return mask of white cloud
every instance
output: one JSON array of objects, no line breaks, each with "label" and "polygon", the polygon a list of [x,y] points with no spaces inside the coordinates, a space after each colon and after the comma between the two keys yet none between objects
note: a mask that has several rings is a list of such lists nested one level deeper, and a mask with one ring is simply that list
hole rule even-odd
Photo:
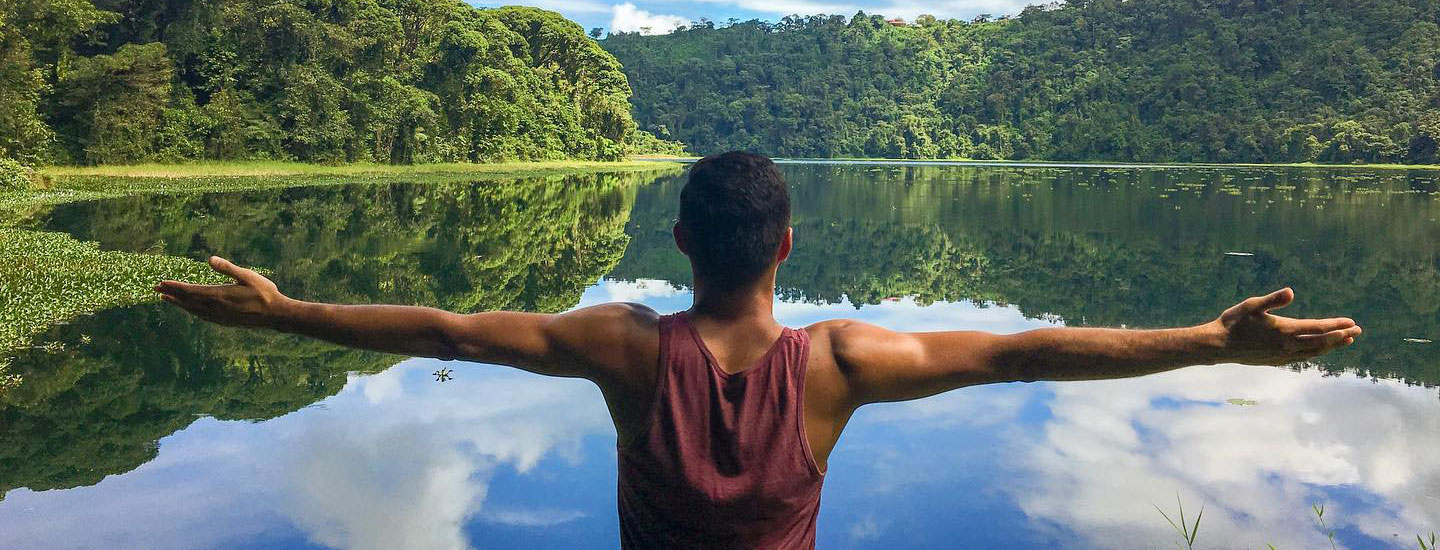
[{"label": "white cloud", "polygon": [[589,516],[585,512],[578,510],[538,509],[490,509],[481,514],[482,518],[489,522],[507,525],[526,527],[549,527],[566,523]]},{"label": "white cloud", "polygon": [[676,15],[655,14],[639,8],[633,3],[627,2],[612,6],[611,32],[639,32],[643,34],[666,34],[689,23],[689,18]]},{"label": "white cloud", "polygon": [[331,548],[350,550],[380,550],[409,547],[442,550],[465,550],[469,546],[459,527],[485,493],[485,485],[471,478],[477,473],[488,473],[493,467],[461,452],[420,425],[397,425],[366,435],[354,434],[371,430],[337,419],[328,426],[317,426],[302,443],[286,471],[295,490],[284,511],[316,542]]},{"label": "white cloud", "polygon": [[352,373],[347,378],[346,392],[357,391],[362,393],[370,404],[375,404],[401,397],[403,393],[402,370],[394,369],[371,375],[360,375]]},{"label": "white cloud", "polygon": [[635,281],[627,281],[607,280],[601,283],[600,287],[606,292],[606,301],[615,302],[642,302],[649,298],[665,298],[677,296],[683,291],[667,281],[652,279],[640,279]]},{"label": "white cloud", "polygon": [[[584,517],[584,513],[547,510],[485,510],[489,480],[501,466],[525,474],[549,454],[577,462],[579,440],[589,434],[605,434],[611,430],[607,412],[594,386],[582,381],[550,379],[482,365],[450,364],[457,371],[455,380],[444,384],[422,384],[409,399],[361,404],[349,401],[330,414],[313,416],[290,451],[286,472],[292,489],[282,510],[316,542],[344,550],[375,550],[407,547],[461,550],[470,546],[460,528],[469,517],[479,516],[494,523],[522,526],[552,526]],[[384,373],[352,381],[365,396],[368,383],[387,374],[400,375],[431,371],[447,363],[423,359],[409,361]]]},{"label": "white cloud", "polygon": [[[1440,444],[1432,435],[1440,432],[1433,390],[1348,377],[1326,378],[1320,373],[1221,365],[1128,380],[1054,385],[1053,419],[1015,454],[1022,459],[1013,495],[1026,514],[1071,528],[1096,548],[1134,547],[1138,542],[1166,540],[1171,534],[1153,505],[1175,512],[1177,492],[1192,516],[1202,502],[1207,503],[1201,538],[1222,547],[1322,548],[1329,545],[1309,514],[1312,503],[1327,503],[1326,519],[1336,526],[1354,528],[1380,540],[1431,530],[1440,508]],[[1350,508],[1326,498],[1324,487],[1362,488],[1388,506]],[[1257,401],[1253,407],[1226,404],[1232,397]]]},{"label": "white cloud", "polygon": [[[613,428],[598,390],[586,381],[550,379],[489,366],[411,359],[378,375],[353,376],[343,392],[301,412],[260,423],[202,420],[163,442],[160,456],[126,475],[109,477],[99,485],[64,491],[11,491],[0,510],[0,548],[46,547],[54,550],[127,547],[166,549],[223,547],[227,541],[261,540],[281,526],[294,525],[314,543],[341,550],[412,548],[455,550],[492,546],[483,541],[468,540],[463,527],[473,519],[520,527],[544,528],[589,517],[585,510],[516,507],[488,499],[490,480],[499,473],[527,475],[548,459],[578,464],[583,437],[613,437]],[[456,369],[456,379],[442,384],[430,381],[428,373],[443,365]]]}]

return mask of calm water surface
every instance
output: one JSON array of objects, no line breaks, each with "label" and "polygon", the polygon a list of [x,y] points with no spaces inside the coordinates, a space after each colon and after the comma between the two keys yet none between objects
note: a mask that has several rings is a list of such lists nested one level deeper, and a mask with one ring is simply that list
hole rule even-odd
[{"label": "calm water surface", "polygon": [[[1354,316],[1368,331],[1361,343],[1321,361],[1288,369],[1223,365],[1110,382],[1011,384],[966,389],[916,402],[866,407],[858,414],[831,459],[819,529],[820,548],[1159,548],[1175,539],[1156,506],[1174,515],[1178,498],[1192,517],[1203,503],[1202,548],[1328,548],[1310,505],[1323,503],[1338,546],[1357,549],[1414,548],[1414,535],[1440,529],[1440,390],[1440,269],[1440,172],[1354,170],[927,166],[787,164],[795,199],[796,253],[782,270],[779,319],[793,327],[832,317],[855,317],[900,330],[975,329],[1009,332],[1056,325],[1157,327],[1205,322],[1239,299],[1290,284],[1300,294],[1293,314]],[[585,382],[547,379],[496,367],[381,356],[288,337],[205,326],[162,306],[108,311],[53,330],[46,340],[64,344],[16,358],[26,384],[0,401],[0,548],[344,548],[616,548],[614,434],[598,391]],[[682,179],[629,174],[526,180],[505,184],[357,185],[247,193],[138,198],[63,206],[34,216],[33,225],[100,242],[104,248],[201,257],[213,253],[269,269],[287,294],[316,301],[421,303],[462,311],[510,308],[552,312],[613,300],[640,301],[664,313],[688,307],[688,265],[668,238]],[[437,383],[431,373],[446,365],[456,379]]]}]

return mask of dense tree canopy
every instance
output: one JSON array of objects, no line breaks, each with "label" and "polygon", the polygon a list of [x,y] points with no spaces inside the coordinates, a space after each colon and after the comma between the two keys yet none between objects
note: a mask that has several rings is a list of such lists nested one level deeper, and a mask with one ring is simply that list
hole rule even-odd
[{"label": "dense tree canopy", "polygon": [[1073,0],[1028,8],[1015,19],[965,22],[924,17],[900,28],[875,15],[791,17],[774,24],[754,20],[723,27],[704,22],[668,35],[615,34],[602,42],[620,60],[635,90],[635,115],[642,129],[687,143],[697,154],[740,148],[786,156],[1245,162],[1440,162],[1440,3],[1433,0],[1307,0],[1194,2],[1187,0]]},{"label": "dense tree canopy", "polygon": [[0,155],[29,163],[70,162],[87,164],[198,159],[289,159],[314,162],[372,161],[389,163],[558,159],[617,159],[634,128],[628,103],[630,89],[614,58],[587,36],[581,27],[552,12],[526,8],[476,9],[458,0],[0,0]]}]

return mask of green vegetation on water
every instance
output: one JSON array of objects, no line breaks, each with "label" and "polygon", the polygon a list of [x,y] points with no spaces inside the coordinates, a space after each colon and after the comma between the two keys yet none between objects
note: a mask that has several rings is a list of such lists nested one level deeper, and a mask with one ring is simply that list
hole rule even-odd
[{"label": "green vegetation on water", "polygon": [[26,346],[30,337],[51,326],[98,310],[153,301],[152,286],[161,279],[177,278],[204,283],[224,282],[202,263],[181,258],[100,250],[96,244],[78,241],[64,234],[0,228],[0,355]]},{"label": "green vegetation on water", "polygon": [[922,16],[906,27],[893,26],[877,15],[789,17],[777,23],[750,21],[719,27],[707,21],[668,35],[614,34],[602,43],[621,63],[634,90],[635,119],[641,128],[686,144],[697,154],[748,148],[777,156],[1085,160],[1162,162],[1279,163],[1305,162],[1434,164],[1440,161],[1440,5],[1432,0],[1388,0],[1358,4],[1335,0],[1295,2],[1188,2],[1180,0],[1072,0],[1028,7],[1014,19],[964,22]]}]

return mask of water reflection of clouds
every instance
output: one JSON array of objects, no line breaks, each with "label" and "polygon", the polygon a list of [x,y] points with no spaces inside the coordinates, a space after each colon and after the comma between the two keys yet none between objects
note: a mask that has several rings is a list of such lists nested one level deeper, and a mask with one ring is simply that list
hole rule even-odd
[{"label": "water reflection of clouds", "polygon": [[586,511],[555,508],[502,507],[491,511],[485,507],[489,480],[505,470],[526,474],[550,456],[572,464],[582,461],[581,440],[587,436],[614,437],[604,405],[594,387],[583,381],[550,379],[483,366],[462,367],[457,380],[438,385],[427,377],[438,362],[414,359],[380,374],[353,377],[341,394],[299,412],[263,423],[202,421],[164,441],[158,458],[129,474],[109,478],[97,486],[41,493],[14,490],[0,508],[0,548],[24,548],[45,540],[47,548],[213,548],[254,543],[287,532],[292,540],[271,547],[293,547],[302,541],[342,549],[471,548],[463,529],[472,517],[503,526],[549,527],[586,517]]},{"label": "water reflection of clouds", "polygon": [[[1327,503],[1327,520],[1380,541],[1413,540],[1414,534],[1434,528],[1440,515],[1440,462],[1440,407],[1434,391],[1393,383],[1262,368],[1219,366],[1127,380],[1054,386],[1053,419],[1021,452],[1024,483],[1015,487],[1014,498],[1028,514],[1054,521],[1086,536],[1096,547],[1113,547],[1166,539],[1170,533],[1151,503],[1173,510],[1177,493],[1195,509],[1202,500],[1208,504],[1204,523],[1206,541],[1249,547],[1316,548],[1329,545],[1309,515],[1312,503]],[[1255,400],[1256,406],[1236,406],[1225,403],[1234,397]],[[1352,540],[1357,547],[1375,547],[1374,541]]]},{"label": "water reflection of clouds", "polygon": [[354,379],[345,392],[368,396],[371,383],[389,385],[384,376],[406,377],[405,397],[364,406],[331,407],[331,413],[310,422],[307,436],[299,439],[289,467],[289,515],[319,543],[330,547],[360,550],[410,547],[469,548],[462,526],[475,514],[488,521],[509,525],[547,527],[586,516],[584,511],[505,509],[483,512],[490,479],[501,466],[527,473],[551,453],[578,463],[580,440],[587,435],[612,433],[605,408],[594,387],[583,381],[546,379],[484,367],[461,368],[455,381],[436,385],[418,377],[435,365],[433,361],[415,361],[381,375]]},{"label": "water reflection of clouds", "polygon": [[[1065,384],[1010,384],[968,389],[921,401],[868,407],[858,414],[832,459],[819,536],[824,548],[955,547],[1150,547],[1168,544],[1168,527],[1151,504],[1172,505],[1177,492],[1191,505],[1207,502],[1202,541],[1217,546],[1312,548],[1327,544],[1307,515],[1310,503],[1324,500],[1350,548],[1377,547],[1355,537],[1361,533],[1382,541],[1437,527],[1440,510],[1440,404],[1434,390],[1285,370],[1223,366],[1120,381]],[[491,548],[524,546],[564,526],[613,523],[613,501],[580,503],[552,491],[613,492],[612,428],[597,390],[583,381],[549,379],[481,366],[459,366],[455,380],[440,385],[428,377],[440,362],[413,359],[378,375],[352,377],[342,393],[304,410],[263,423],[201,421],[164,441],[157,459],[126,475],[110,477],[97,486],[41,493],[14,490],[0,506],[0,547],[115,547],[180,548],[241,546],[367,548]],[[779,303],[780,321],[795,327],[831,317],[854,317],[902,330],[977,329],[1011,332],[1049,325],[1007,308],[945,303],[924,307],[906,299],[856,309],[850,304]],[[663,283],[605,281],[585,292],[582,306],[612,299],[640,300],[663,312],[688,306],[688,292]],[[613,548],[614,536],[589,534],[583,547]],[[496,489],[498,480],[534,497],[520,498]],[[1225,404],[1231,397],[1255,400],[1255,407]]]}]

